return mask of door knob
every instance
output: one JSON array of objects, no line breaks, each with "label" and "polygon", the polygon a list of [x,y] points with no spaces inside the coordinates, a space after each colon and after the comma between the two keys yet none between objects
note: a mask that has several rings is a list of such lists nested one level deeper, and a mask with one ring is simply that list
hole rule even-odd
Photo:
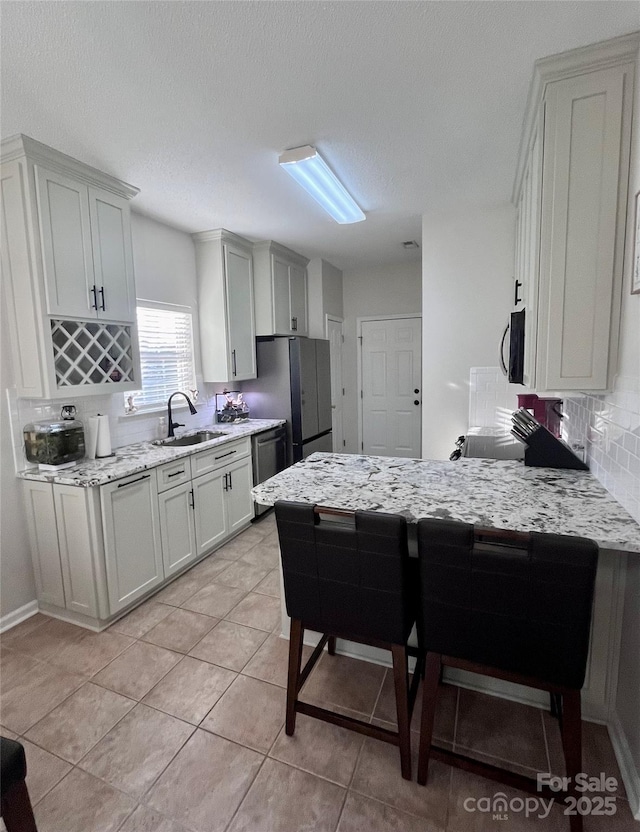
[{"label": "door knob", "polygon": [[417,400],[414,400],[414,405],[418,405],[420,404],[419,400],[415,399]]},{"label": "door knob", "polygon": [[415,388],[417,389],[414,389],[414,393],[417,394],[420,392],[419,389]]}]

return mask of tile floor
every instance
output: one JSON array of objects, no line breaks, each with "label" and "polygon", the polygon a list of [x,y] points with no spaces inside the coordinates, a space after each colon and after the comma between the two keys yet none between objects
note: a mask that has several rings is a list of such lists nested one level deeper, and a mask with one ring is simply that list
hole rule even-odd
[{"label": "tile floor", "polygon": [[[288,643],[277,636],[280,620],[277,537],[273,517],[268,516],[99,635],[38,614],[2,636],[0,721],[2,735],[19,738],[26,748],[29,787],[40,832],[363,832],[424,832],[501,829],[568,830],[568,820],[555,810],[545,820],[512,814],[508,821],[493,821],[491,815],[466,812],[463,801],[510,790],[432,761],[427,788],[401,779],[396,748],[300,715],[293,739],[283,733]],[[528,775],[538,770],[562,772],[562,757],[556,722],[541,711],[468,691],[443,687],[435,730],[439,742]],[[383,725],[394,722],[393,680],[385,668],[347,658],[324,655],[305,686],[304,698]],[[600,725],[584,724],[585,770],[620,777],[606,730]],[[634,825],[620,786],[615,817],[586,818],[585,832],[630,830]]]}]

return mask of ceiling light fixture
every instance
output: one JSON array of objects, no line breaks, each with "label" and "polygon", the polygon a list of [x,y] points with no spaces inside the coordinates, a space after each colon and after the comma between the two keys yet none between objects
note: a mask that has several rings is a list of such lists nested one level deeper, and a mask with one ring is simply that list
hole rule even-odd
[{"label": "ceiling light fixture", "polygon": [[310,146],[304,146],[285,151],[279,158],[279,163],[320,205],[323,209],[329,213],[336,222],[343,224],[359,222],[365,219],[365,215],[314,147]]}]

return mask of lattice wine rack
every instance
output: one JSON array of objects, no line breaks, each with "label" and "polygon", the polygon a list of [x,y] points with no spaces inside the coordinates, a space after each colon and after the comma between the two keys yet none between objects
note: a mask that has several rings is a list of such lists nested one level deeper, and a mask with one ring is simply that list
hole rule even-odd
[{"label": "lattice wine rack", "polygon": [[51,326],[56,381],[58,388],[134,381],[134,368],[131,330],[130,326],[97,322],[69,321],[52,319]]}]

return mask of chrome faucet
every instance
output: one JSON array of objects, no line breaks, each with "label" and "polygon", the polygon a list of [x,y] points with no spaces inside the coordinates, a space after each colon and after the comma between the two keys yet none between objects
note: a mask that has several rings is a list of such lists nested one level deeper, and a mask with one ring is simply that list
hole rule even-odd
[{"label": "chrome faucet", "polygon": [[188,395],[181,391],[176,391],[169,397],[167,405],[168,409],[168,437],[174,437],[174,429],[185,425],[177,422],[173,422],[172,417],[171,402],[175,395],[182,395],[186,400],[191,414],[193,415],[197,414],[197,411]]}]

